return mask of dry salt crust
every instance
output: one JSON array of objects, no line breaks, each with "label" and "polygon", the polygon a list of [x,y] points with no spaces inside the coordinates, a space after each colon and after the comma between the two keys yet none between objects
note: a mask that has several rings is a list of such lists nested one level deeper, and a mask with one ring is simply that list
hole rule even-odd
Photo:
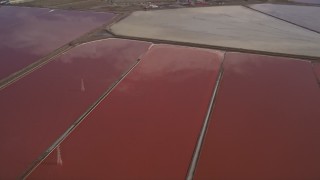
[{"label": "dry salt crust", "polygon": [[254,50],[288,54],[312,56],[320,57],[320,35],[317,33],[258,12],[242,6],[221,6],[219,7],[190,8],[149,11],[140,11],[134,12],[126,18],[115,24],[111,28],[112,32],[119,35],[144,38],[196,43],[201,44]]}]

